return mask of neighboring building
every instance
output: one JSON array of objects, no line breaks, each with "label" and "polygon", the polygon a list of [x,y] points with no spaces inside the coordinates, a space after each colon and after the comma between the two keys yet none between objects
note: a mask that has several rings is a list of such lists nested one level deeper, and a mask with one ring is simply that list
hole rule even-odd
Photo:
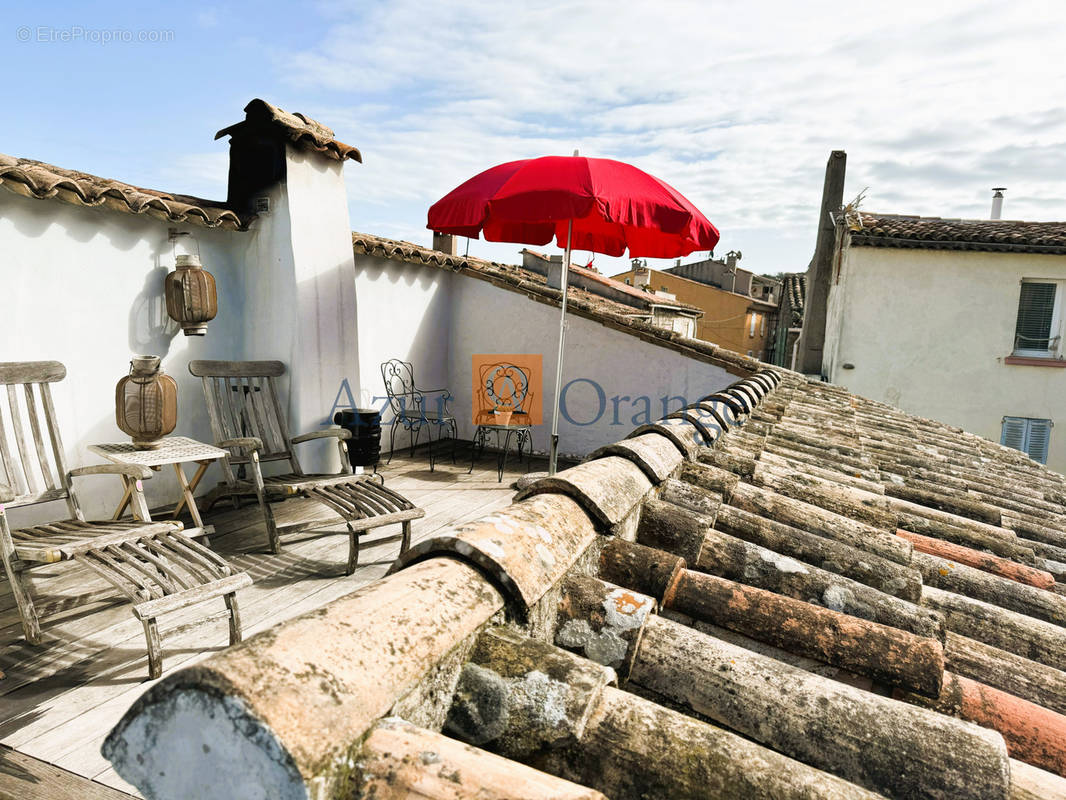
[{"label": "neighboring building", "polygon": [[[709,260],[692,264],[675,266],[663,271],[651,269],[642,261],[635,260],[631,269],[613,277],[617,281],[652,290],[660,297],[665,293],[700,309],[703,313],[696,326],[696,337],[728,349],[764,360],[773,340],[777,309],[773,288],[780,285],[773,279],[756,276],[735,266],[735,260],[731,257],[726,261]],[[753,285],[759,294],[763,299],[752,296]]]},{"label": "neighboring building", "polygon": [[[625,283],[605,276],[593,269],[571,263],[567,285],[636,309],[630,316],[649,322],[656,327],[671,331],[689,338],[697,338],[697,321],[704,314],[698,307],[679,301],[674,295],[667,292],[643,291]],[[549,256],[527,249],[522,249],[523,268],[546,278],[549,287],[557,289],[561,288],[562,255]]]},{"label": "neighboring building", "polygon": [[1066,419],[1066,361],[1063,343],[1063,294],[1066,287],[1066,223],[941,219],[853,212],[836,218],[837,243],[831,270],[822,375],[862,395],[895,405],[909,412],[940,420],[1021,450],[1058,471],[1066,471],[1066,436],[1054,427]]},{"label": "neighboring building", "polygon": [[806,273],[787,273],[782,278],[775,336],[768,362],[792,369],[796,369],[799,334],[802,330],[807,277]]}]

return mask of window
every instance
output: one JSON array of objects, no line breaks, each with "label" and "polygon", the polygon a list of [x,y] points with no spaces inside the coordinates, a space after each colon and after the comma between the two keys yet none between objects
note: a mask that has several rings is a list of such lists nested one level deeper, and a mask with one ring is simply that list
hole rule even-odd
[{"label": "window", "polygon": [[624,282],[625,282],[626,285],[631,285],[631,280],[628,278],[626,278]]},{"label": "window", "polygon": [[749,338],[754,337],[758,316],[756,313],[752,313],[750,317]]},{"label": "window", "polygon": [[1001,444],[1028,454],[1030,458],[1039,463],[1045,464],[1047,460],[1050,434],[1053,425],[1052,420],[1016,417],[1004,417],[1002,423]]},{"label": "window", "polygon": [[1057,282],[1047,281],[1024,280],[1021,285],[1015,331],[1014,350],[1015,355],[1047,358],[1057,356],[1061,337],[1059,333],[1060,321],[1060,294]]}]

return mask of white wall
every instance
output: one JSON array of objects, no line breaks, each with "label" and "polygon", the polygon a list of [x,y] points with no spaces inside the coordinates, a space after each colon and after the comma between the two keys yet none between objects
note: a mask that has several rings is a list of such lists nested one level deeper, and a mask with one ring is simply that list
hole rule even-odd
[{"label": "white wall", "polygon": [[[716,366],[683,355],[670,348],[646,342],[630,334],[572,314],[568,318],[562,385],[582,379],[567,391],[567,412],[573,422],[560,417],[560,454],[583,456],[598,447],[624,438],[646,419],[644,402],[633,399],[646,395],[650,401],[650,418],[655,421],[664,415],[662,397],[674,398],[667,405],[671,412],[735,381],[737,377]],[[534,428],[534,448],[546,453],[550,443],[552,400],[554,396],[559,309],[477,279],[456,275],[452,295],[452,323],[448,382],[455,397],[453,408],[462,438],[471,438],[473,431],[470,409],[472,401],[471,355],[478,353],[541,353],[543,357],[543,424]],[[601,415],[601,396],[592,383],[600,388],[605,404]],[[616,417],[612,397],[620,398]]]},{"label": "white wall", "polygon": [[[838,281],[830,290],[823,371],[830,380],[862,395],[895,405],[910,413],[941,420],[999,442],[1003,416],[1046,418],[1058,423],[1051,433],[1048,466],[1066,473],[1066,368],[1006,365],[1004,360],[1012,351],[1021,279],[1028,278],[1066,279],[1066,256],[862,247],[846,247]],[[842,369],[844,363],[854,364],[854,369]]]},{"label": "white wall", "polygon": [[[162,356],[165,371],[176,378],[179,388],[178,426],[175,433],[209,441],[211,436],[199,382],[188,373],[187,363],[194,358],[240,358],[245,284],[243,264],[254,234],[180,225],[106,209],[77,207],[53,200],[30,199],[0,190],[0,274],[4,320],[0,330],[0,361],[57,360],[67,365],[67,378],[52,388],[69,467],[104,461],[87,451],[88,444],[128,439],[115,425],[114,386],[128,370],[131,356],[144,353]],[[176,252],[196,252],[195,238],[204,265],[217,279],[219,312],[204,337],[185,337],[167,316],[163,302],[163,280],[174,264],[174,245],[166,240],[169,226],[192,234],[178,239]],[[118,477],[80,478],[77,490],[86,513],[110,516],[121,494]],[[167,470],[144,484],[152,506],[177,498],[178,488],[172,471]],[[39,511],[46,517],[66,512],[60,503]],[[214,467],[203,486],[220,478]],[[16,524],[29,515],[12,511]]]},{"label": "white wall", "polygon": [[[355,260],[355,290],[358,325],[358,350],[359,372],[350,376],[349,384],[355,401],[360,404],[372,402],[374,407],[383,408],[385,389],[380,370],[380,364],[395,357],[413,363],[417,383],[424,388],[439,388],[449,386],[450,331],[452,323],[452,286],[463,278],[437,268],[399,262],[374,256],[356,255]],[[409,435],[401,429],[396,434],[396,448],[409,444]],[[387,448],[389,431],[386,429],[382,447]]]},{"label": "white wall", "polygon": [[[350,225],[342,162],[286,146],[286,181],[270,190],[271,212],[257,221],[257,246],[247,265],[248,302],[245,351],[249,358],[282,360],[289,369],[284,383],[291,435],[321,429],[344,378],[357,381],[360,371],[357,334],[358,314],[352,275],[354,267]],[[307,471],[336,471],[340,467],[338,451],[331,439],[296,446],[302,467]]]},{"label": "white wall", "polygon": [[[393,357],[413,362],[417,383],[424,388],[448,387],[454,398],[451,407],[461,438],[470,439],[473,433],[471,359],[474,354],[540,353],[543,357],[543,424],[534,428],[534,448],[545,453],[548,448],[557,346],[559,309],[472,277],[427,266],[400,262],[376,256],[359,255],[355,258],[362,388],[379,397],[385,393],[378,365]],[[663,416],[662,396],[683,397],[689,403],[736,380],[724,370],[595,322],[570,315],[563,384],[581,377],[595,382],[603,390],[606,407],[598,421],[599,397],[593,385],[579,381],[567,393],[567,411],[573,420],[592,424],[580,425],[560,420],[561,453],[583,455],[600,446],[623,438],[645,419],[643,402],[620,399],[616,425],[612,397],[649,396],[651,420]],[[410,441],[402,430],[396,434],[397,450]],[[675,411],[682,402],[673,398],[668,408]],[[388,429],[382,445],[387,448]]]}]

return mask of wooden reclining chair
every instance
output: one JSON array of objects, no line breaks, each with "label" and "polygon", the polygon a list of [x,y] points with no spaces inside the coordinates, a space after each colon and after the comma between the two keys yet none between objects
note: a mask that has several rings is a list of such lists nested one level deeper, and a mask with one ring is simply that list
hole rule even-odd
[{"label": "wooden reclining chair", "polygon": [[[208,510],[221,498],[230,498],[238,508],[241,498],[255,496],[263,513],[271,552],[280,553],[280,534],[323,526],[321,521],[301,521],[279,528],[269,502],[298,495],[315,499],[341,515],[349,533],[349,553],[346,574],[351,574],[358,563],[359,537],[371,529],[394,523],[402,523],[401,554],[410,546],[411,521],[424,516],[424,510],[414,507],[410,501],[366,475],[353,476],[347,454],[348,430],[334,427],[290,437],[277,392],[276,379],[284,374],[285,366],[279,361],[257,361],[241,362],[196,360],[189,364],[190,373],[201,378],[216,446],[230,450],[230,456],[222,460],[225,479],[206,496]],[[335,436],[340,453],[343,472],[335,474],[304,474],[292,447],[299,443]],[[286,472],[264,478],[260,465],[264,462],[287,462]]]},{"label": "wooden reclining chair", "polygon": [[[64,378],[66,370],[60,362],[46,362],[0,363],[0,383],[7,391],[0,398],[0,556],[21,617],[25,638],[33,645],[41,642],[40,618],[71,607],[70,597],[38,607],[34,601],[29,572],[60,561],[83,565],[116,587],[131,602],[133,615],[143,623],[147,642],[150,678],[158,678],[162,672],[162,657],[156,617],[221,595],[229,609],[231,645],[242,639],[236,591],[252,583],[247,573],[234,571],[225,560],[192,538],[203,534],[199,528],[185,530],[179,521],[151,521],[140,482],[152,476],[148,467],[112,464],[67,469],[49,385]],[[80,506],[72,478],[93,475],[124,475],[130,480],[135,520],[88,522]],[[12,530],[4,509],[8,509],[65,499],[70,519]],[[102,599],[100,591],[77,596],[76,606]]]}]

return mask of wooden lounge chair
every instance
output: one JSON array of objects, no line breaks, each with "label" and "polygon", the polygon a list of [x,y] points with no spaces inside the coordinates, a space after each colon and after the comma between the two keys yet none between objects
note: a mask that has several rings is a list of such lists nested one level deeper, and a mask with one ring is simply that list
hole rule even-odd
[{"label": "wooden lounge chair", "polygon": [[[41,642],[40,618],[71,607],[70,598],[36,607],[28,574],[50,563],[65,562],[80,563],[116,587],[132,603],[132,613],[144,624],[149,660],[149,677],[156,678],[162,674],[162,658],[156,617],[222,595],[229,610],[231,644],[241,641],[241,626],[235,591],[252,583],[247,573],[235,572],[225,560],[191,538],[203,534],[199,528],[185,530],[178,521],[151,521],[140,483],[152,474],[145,466],[110,464],[66,470],[63,447],[55,418],[50,385],[66,376],[62,363],[48,362],[0,363],[0,383],[7,391],[0,398],[0,554],[21,618],[25,638],[33,645]],[[86,521],[71,478],[91,475],[122,475],[131,480],[133,509],[138,520]],[[12,530],[4,510],[12,508],[65,499],[70,519]],[[76,597],[76,605],[99,601],[99,591]]]},{"label": "wooden lounge chair", "polygon": [[[371,529],[394,523],[402,523],[401,554],[410,546],[411,521],[424,516],[424,510],[415,507],[407,499],[366,475],[353,476],[347,454],[349,430],[333,427],[290,438],[277,391],[276,379],[284,374],[285,366],[279,361],[232,362],[195,360],[189,364],[190,373],[201,378],[216,446],[228,449],[232,455],[222,460],[225,480],[206,495],[207,510],[222,498],[230,498],[237,508],[242,497],[255,497],[264,515],[271,553],[280,553],[280,534],[320,527],[321,521],[303,521],[279,528],[269,502],[295,496],[309,497],[324,504],[342,517],[349,533],[349,554],[346,573],[351,575],[358,563],[359,537]],[[343,472],[335,474],[304,474],[292,447],[298,443],[335,436],[339,448]],[[261,468],[262,462],[285,462],[288,468],[282,474],[264,477]]]}]

